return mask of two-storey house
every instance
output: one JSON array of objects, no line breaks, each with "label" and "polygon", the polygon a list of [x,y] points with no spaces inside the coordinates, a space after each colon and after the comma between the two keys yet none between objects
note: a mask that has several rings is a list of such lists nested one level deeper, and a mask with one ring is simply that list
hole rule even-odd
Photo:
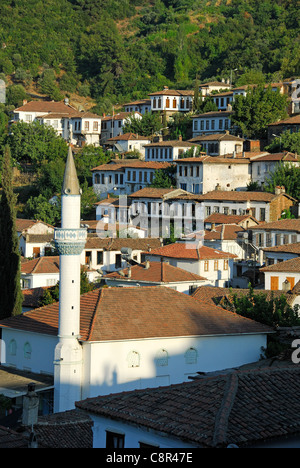
[{"label": "two-storey house", "polygon": [[100,144],[105,145],[108,139],[116,137],[123,134],[123,128],[124,124],[130,120],[130,117],[138,118],[142,118],[142,114],[139,112],[133,111],[135,112],[122,112],[116,113],[112,115],[104,116],[101,119],[101,131]]},{"label": "two-storey house", "polygon": [[192,110],[194,90],[170,90],[166,85],[163,90],[152,93],[149,94],[151,102],[151,111],[154,112],[165,113],[166,117],[170,117],[173,113],[182,112],[186,113]]},{"label": "two-storey house", "polygon": [[216,111],[208,112],[203,114],[193,115],[192,118],[193,125],[192,123],[193,138],[200,135],[203,135],[219,133],[224,133],[228,130],[229,132],[231,128],[231,120],[230,118],[234,111],[225,111],[221,111],[215,112]]}]

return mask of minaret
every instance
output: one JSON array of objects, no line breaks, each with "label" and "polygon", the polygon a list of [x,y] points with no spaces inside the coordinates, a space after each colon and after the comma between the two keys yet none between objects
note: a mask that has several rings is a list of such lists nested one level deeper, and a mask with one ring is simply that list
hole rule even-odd
[{"label": "minaret", "polygon": [[66,411],[75,407],[74,402],[81,399],[82,357],[82,347],[79,341],[80,335],[80,256],[86,242],[87,230],[80,228],[80,215],[81,193],[71,148],[69,146],[61,197],[61,228],[55,229],[54,238],[60,257],[59,302],[59,312],[58,343],[55,349],[54,368],[54,412]]}]

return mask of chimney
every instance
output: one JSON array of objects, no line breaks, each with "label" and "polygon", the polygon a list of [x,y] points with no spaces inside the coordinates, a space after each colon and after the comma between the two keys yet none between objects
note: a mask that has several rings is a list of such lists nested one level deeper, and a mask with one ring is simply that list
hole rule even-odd
[{"label": "chimney", "polygon": [[28,101],[24,99],[23,102],[23,106],[25,106],[28,102]]},{"label": "chimney", "polygon": [[35,391],[35,384],[31,382],[28,386],[28,390],[26,395],[24,396],[23,401],[23,406],[22,423],[24,426],[28,426],[32,427],[33,425],[37,423],[38,419],[39,399],[38,395]]},{"label": "chimney", "polygon": [[215,191],[216,190],[221,190],[221,187],[219,183],[216,185]]},{"label": "chimney", "polygon": [[129,266],[128,269],[128,278],[131,278],[131,266]]},{"label": "chimney", "polygon": [[276,186],[275,189],[275,195],[279,195],[281,192],[281,187],[280,186]]},{"label": "chimney", "polygon": [[224,239],[225,225],[223,224],[221,228],[221,240],[225,240]]},{"label": "chimney", "polygon": [[283,292],[287,292],[291,289],[291,285],[290,282],[286,279],[282,284],[282,290]]},{"label": "chimney", "polygon": [[149,269],[150,267],[150,261],[148,260],[146,260],[145,265],[145,269]]},{"label": "chimney", "polygon": [[182,141],[182,136],[181,133],[178,137],[178,141]]}]

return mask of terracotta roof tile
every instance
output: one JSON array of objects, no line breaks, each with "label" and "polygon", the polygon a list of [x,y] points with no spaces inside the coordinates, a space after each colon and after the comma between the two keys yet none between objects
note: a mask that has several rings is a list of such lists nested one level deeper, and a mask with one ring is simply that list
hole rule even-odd
[{"label": "terracotta roof tile", "polygon": [[222,201],[224,200],[229,201],[255,201],[270,202],[277,197],[282,196],[286,196],[291,199],[286,193],[278,195],[273,194],[268,192],[263,192],[241,191],[229,191],[215,190],[202,195],[191,195],[195,200],[197,199],[203,201],[207,201],[211,200]]},{"label": "terracotta roof tile", "polygon": [[124,172],[126,167],[133,168],[148,169],[152,169],[156,170],[165,168],[170,167],[171,164],[166,162],[147,161],[135,160],[129,160],[123,163],[123,161],[121,160],[116,163],[109,163],[101,165],[90,170],[93,171],[117,171],[121,170]]},{"label": "terracotta roof tile", "polygon": [[149,255],[159,256],[169,258],[182,258],[195,260],[195,261],[211,259],[228,258],[236,258],[236,255],[232,254],[208,247],[204,246],[198,246],[198,243],[191,241],[186,242],[179,242],[167,245],[151,251]]},{"label": "terracotta roof tile", "polygon": [[267,247],[262,249],[263,250],[266,252],[281,252],[290,253],[298,255],[300,255],[300,242],[296,243],[290,244],[285,244],[271,247]]},{"label": "terracotta roof tile", "polygon": [[300,366],[290,366],[270,368],[221,372],[217,375],[207,375],[193,381],[180,384],[121,393],[87,399],[76,403],[77,407],[89,413],[141,427],[151,431],[158,431],[165,436],[181,440],[200,447],[224,448],[231,444],[243,447],[255,443],[299,434],[300,427],[298,415],[300,404],[295,396],[298,392],[300,379]]},{"label": "terracotta roof tile", "polygon": [[[159,286],[155,287],[149,287],[109,288],[97,289],[81,296],[80,334],[83,341],[98,341],[180,336],[223,335],[250,333],[268,333],[273,331],[268,327],[218,307],[208,306],[187,295],[168,288]],[[35,333],[58,335],[58,320],[59,304],[56,303],[0,321],[0,327],[26,330]]]},{"label": "terracotta roof tile", "polygon": [[75,108],[74,108],[69,105],[67,105],[62,101],[58,102],[50,101],[31,101],[20,107],[15,109],[14,112],[43,112],[47,113],[51,112],[60,113],[67,113],[70,115],[79,113]]},{"label": "terracotta roof tile", "polygon": [[158,248],[161,244],[160,239],[154,238],[140,238],[136,239],[132,238],[100,238],[97,236],[89,236],[85,245],[85,249],[102,249],[108,251],[120,251],[122,247],[126,247],[135,250],[148,251],[148,249]]},{"label": "terracotta roof tile", "polygon": [[222,240],[220,239],[227,240],[233,240],[237,239],[238,235],[238,233],[242,232],[246,232],[246,230],[242,227],[238,225],[232,224],[225,224],[217,226],[213,229],[211,230],[206,230],[205,233],[204,240]]},{"label": "terracotta roof tile", "polygon": [[294,272],[300,274],[300,257],[295,257],[295,258],[288,260],[280,262],[278,262],[275,264],[260,268],[260,271],[265,272],[274,272],[272,271],[278,272],[282,271],[283,272]]},{"label": "terracotta roof tile", "polygon": [[31,274],[36,273],[34,274],[51,273],[59,273],[59,256],[42,256],[44,257],[39,257],[32,260],[29,260],[21,264],[21,274]]},{"label": "terracotta roof tile", "polygon": [[252,229],[259,230],[274,230],[291,231],[300,232],[300,219],[283,219],[272,222],[259,224],[259,225],[252,228]]},{"label": "terracotta roof tile", "polygon": [[[177,267],[172,266],[165,262],[153,261],[155,262],[149,262],[149,266],[147,269],[145,263],[139,265],[135,265],[131,267],[131,275],[130,279],[135,281],[158,282],[166,283],[175,282],[181,282],[204,281],[205,278],[196,274],[187,271]],[[109,278],[124,279],[124,276],[120,274],[120,270],[112,273],[107,274],[104,278]],[[121,270],[124,275],[128,278],[128,268]]]}]

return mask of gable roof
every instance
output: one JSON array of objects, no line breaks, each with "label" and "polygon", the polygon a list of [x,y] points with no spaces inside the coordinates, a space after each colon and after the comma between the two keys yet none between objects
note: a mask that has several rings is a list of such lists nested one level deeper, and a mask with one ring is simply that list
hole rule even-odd
[{"label": "gable roof", "polygon": [[100,238],[98,235],[94,236],[90,235],[92,236],[88,236],[87,241],[85,246],[85,250],[90,249],[102,249],[106,251],[120,251],[124,247],[130,248],[133,250],[149,251],[147,250],[154,248],[158,248],[161,244],[160,239],[156,238]]},{"label": "gable roof", "polygon": [[247,220],[250,220],[257,224],[259,224],[259,223],[253,216],[249,215],[236,215],[220,213],[213,213],[206,218],[205,217],[204,223],[221,224],[239,224]]},{"label": "gable roof", "polygon": [[53,226],[49,224],[39,220],[35,220],[18,218],[16,220],[16,228],[18,232],[22,232],[26,231],[35,225],[40,223],[46,226],[52,230],[54,231],[54,227]]},{"label": "gable roof", "polygon": [[31,260],[25,261],[21,263],[21,274],[36,274],[59,273],[59,256],[43,256]]},{"label": "gable roof", "polygon": [[272,252],[279,253],[283,252],[288,253],[299,255],[300,255],[300,242],[298,242],[296,243],[286,244],[269,247],[262,248],[263,251],[268,252]]},{"label": "gable roof", "polygon": [[291,231],[300,232],[300,221],[299,217],[294,219],[281,219],[273,222],[265,223],[260,224],[257,226],[252,227],[251,229],[256,230],[272,230]]},{"label": "gable roof", "polygon": [[164,198],[173,195],[178,196],[176,195],[187,194],[189,193],[181,189],[171,188],[164,188],[150,187],[146,187],[144,188],[139,190],[127,196],[130,198]]},{"label": "gable roof", "polygon": [[131,267],[131,277],[128,279],[128,268],[121,270],[123,274],[122,276],[119,271],[109,273],[103,277],[109,279],[127,279],[133,281],[140,281],[161,283],[182,282],[204,281],[206,278],[171,265],[166,262],[153,261],[155,262],[149,262],[148,268],[146,263],[139,265],[135,265]]},{"label": "gable roof", "polygon": [[300,427],[298,415],[300,408],[299,399],[295,398],[299,391],[300,373],[300,366],[272,367],[245,370],[233,370],[215,375],[209,375],[184,383],[162,387],[131,391],[88,399],[76,403],[76,407],[93,414],[139,427],[149,431],[159,431],[160,434],[202,447],[224,448],[231,444],[243,447],[277,437],[286,437],[295,434],[299,435]]},{"label": "gable roof", "polygon": [[285,196],[290,199],[295,200],[286,193],[281,193],[278,195],[272,193],[266,192],[242,191],[230,191],[214,190],[202,195],[192,195],[194,199],[205,201],[213,200],[220,201],[243,201],[241,202],[250,201],[254,201],[269,202],[273,201],[277,197]]},{"label": "gable roof", "polygon": [[211,241],[220,240],[236,240],[239,232],[246,232],[246,231],[243,227],[236,224],[223,224],[215,227],[214,229],[210,230],[205,230],[205,234],[204,238],[206,241],[213,240]]},{"label": "gable roof", "polygon": [[[226,335],[268,333],[273,332],[271,328],[218,307],[208,306],[196,300],[189,296],[166,287],[159,286],[149,287],[108,288],[98,289],[82,295],[80,299],[80,333],[82,341],[105,341],[142,339],[162,337]],[[9,328],[56,336],[58,332],[59,302],[0,321],[0,327]]]},{"label": "gable roof", "polygon": [[178,242],[161,247],[150,252],[148,252],[148,255],[161,256],[169,258],[185,259],[189,259],[197,261],[202,260],[216,259],[220,259],[237,258],[236,255],[201,245],[199,247],[199,243],[192,241],[185,242]]},{"label": "gable roof", "polygon": [[296,257],[289,260],[284,261],[261,268],[260,267],[260,271],[265,272],[274,272],[272,271],[279,272],[289,272],[298,273],[300,276],[300,257]]},{"label": "gable roof", "polygon": [[300,123],[300,115],[296,115],[289,118],[272,123],[268,125],[269,127],[281,125],[299,125]]},{"label": "gable roof", "polygon": [[44,112],[45,114],[49,113],[53,113],[66,114],[71,115],[78,114],[78,111],[73,107],[64,103],[64,101],[54,102],[56,101],[43,101],[32,101],[28,102],[22,106],[15,109],[14,112]]}]

